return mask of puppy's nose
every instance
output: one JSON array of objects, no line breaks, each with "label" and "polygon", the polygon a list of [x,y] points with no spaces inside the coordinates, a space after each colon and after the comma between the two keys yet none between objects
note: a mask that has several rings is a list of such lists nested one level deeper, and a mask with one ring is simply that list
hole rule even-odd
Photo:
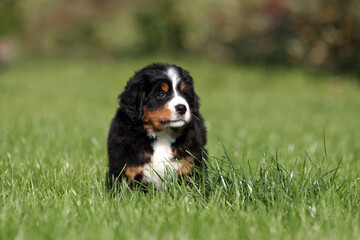
[{"label": "puppy's nose", "polygon": [[184,115],[186,111],[187,110],[185,105],[183,104],[179,104],[175,106],[176,111],[181,115]]}]

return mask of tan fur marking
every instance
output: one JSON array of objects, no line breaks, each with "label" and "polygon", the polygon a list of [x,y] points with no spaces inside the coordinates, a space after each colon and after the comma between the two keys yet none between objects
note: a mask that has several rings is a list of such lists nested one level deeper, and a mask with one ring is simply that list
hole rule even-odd
[{"label": "tan fur marking", "polygon": [[171,117],[171,111],[168,107],[168,103],[160,109],[153,111],[148,111],[146,106],[143,107],[143,115],[142,117],[144,128],[153,133],[154,132],[158,132],[163,130],[167,127],[160,122],[164,121],[168,121]]},{"label": "tan fur marking", "polygon": [[174,149],[173,151],[173,155],[176,159],[177,155],[177,149]]},{"label": "tan fur marking", "polygon": [[183,82],[181,82],[180,86],[180,90],[182,93],[185,87],[185,83]]},{"label": "tan fur marking", "polygon": [[139,175],[142,175],[143,173],[143,166],[127,166],[126,168],[125,166],[124,172],[125,176],[132,179]]},{"label": "tan fur marking", "polygon": [[161,88],[164,92],[168,92],[169,90],[169,85],[167,83],[163,83],[161,84]]},{"label": "tan fur marking", "polygon": [[180,165],[180,169],[178,170],[177,175],[189,176],[188,175],[190,174],[194,164],[194,158],[190,156],[186,156],[184,159],[180,160],[179,161]]},{"label": "tan fur marking", "polygon": [[151,159],[152,158],[152,154],[151,154],[147,152],[145,152],[144,155],[145,157]]}]

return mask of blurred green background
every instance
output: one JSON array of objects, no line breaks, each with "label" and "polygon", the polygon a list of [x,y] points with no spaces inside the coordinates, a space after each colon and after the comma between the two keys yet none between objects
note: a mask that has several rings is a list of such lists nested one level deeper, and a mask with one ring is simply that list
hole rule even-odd
[{"label": "blurred green background", "polygon": [[148,55],[186,56],[217,61],[232,61],[250,64],[294,64],[310,69],[317,69],[335,72],[348,72],[360,74],[360,0],[265,0],[245,1],[227,0],[223,1],[207,0],[184,0],[180,1],[170,0],[78,0],[74,1],[58,0],[0,0],[0,61],[3,65],[25,57],[58,58],[63,57],[116,59]]},{"label": "blurred green background", "polygon": [[[308,239],[360,239],[360,133],[359,128],[360,84],[360,0],[255,0],[251,1],[217,0],[158,0],[154,1],[136,0],[0,0],[0,239],[148,239]],[[106,140],[110,122],[118,106],[116,98],[134,71],[154,61],[165,61],[177,64],[190,71],[195,80],[195,88],[201,100],[201,110],[208,132],[207,147],[211,161],[225,162],[228,157],[240,168],[228,172],[229,179],[239,178],[228,188],[218,181],[209,186],[214,190],[205,195],[196,188],[175,188],[152,195],[135,191],[113,198],[109,196],[104,184],[107,170]],[[281,181],[273,180],[281,165],[289,175],[280,175]],[[242,184],[248,186],[251,195],[239,190]],[[276,159],[277,165],[272,164],[268,159]]]}]

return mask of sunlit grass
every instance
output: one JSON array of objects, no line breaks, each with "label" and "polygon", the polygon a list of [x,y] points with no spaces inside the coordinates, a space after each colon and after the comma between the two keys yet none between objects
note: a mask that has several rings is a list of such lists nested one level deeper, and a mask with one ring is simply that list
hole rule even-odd
[{"label": "sunlit grass", "polygon": [[104,186],[107,167],[106,138],[110,122],[117,106],[116,98],[133,72],[153,60],[143,59],[124,62],[79,62],[75,61],[25,62],[14,65],[0,75],[0,239],[227,239],[249,238],[254,239],[356,239],[360,235],[359,198],[360,142],[359,121],[360,91],[357,82],[348,77],[308,74],[295,69],[272,69],[208,63],[191,60],[174,61],[190,71],[195,80],[196,89],[201,99],[201,109],[208,131],[208,148],[209,154],[208,171],[200,174],[201,178],[178,182],[172,181],[167,183],[166,191],[159,191],[149,188],[147,192],[132,190],[124,183],[121,193],[112,196]]}]

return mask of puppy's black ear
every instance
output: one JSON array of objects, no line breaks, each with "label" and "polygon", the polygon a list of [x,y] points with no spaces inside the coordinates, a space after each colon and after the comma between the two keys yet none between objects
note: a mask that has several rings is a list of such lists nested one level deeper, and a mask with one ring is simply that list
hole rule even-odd
[{"label": "puppy's black ear", "polygon": [[118,96],[120,108],[121,108],[126,112],[130,119],[134,121],[140,120],[142,113],[142,103],[143,99],[142,98],[142,94],[144,90],[144,78],[138,75],[135,75],[134,77],[129,80],[126,86],[124,91]]},{"label": "puppy's black ear", "polygon": [[194,113],[197,117],[199,113],[199,111],[200,103],[198,95],[194,92],[193,93],[193,115]]}]

